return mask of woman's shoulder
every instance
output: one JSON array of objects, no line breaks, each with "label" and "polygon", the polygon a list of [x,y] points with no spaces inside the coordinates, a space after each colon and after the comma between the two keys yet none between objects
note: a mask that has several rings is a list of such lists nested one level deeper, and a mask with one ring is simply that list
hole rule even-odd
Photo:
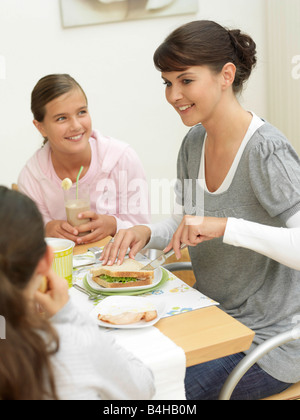
[{"label": "woman's shoulder", "polygon": [[94,130],[90,139],[92,144],[92,148],[95,153],[95,158],[100,164],[101,171],[107,172],[111,172],[111,170],[117,166],[134,167],[134,165],[141,165],[140,159],[136,151],[127,143],[118,139],[101,134],[98,130]]},{"label": "woman's shoulder", "polygon": [[47,143],[44,145],[36,151],[34,153],[27,161],[20,173],[21,178],[25,173],[31,173],[29,174],[35,178],[45,177],[43,176],[47,175],[47,174],[49,163],[50,145]]},{"label": "woman's shoulder", "polygon": [[117,139],[113,137],[102,134],[99,130],[94,129],[91,134],[90,142],[91,141],[98,145],[97,146],[100,151],[101,148],[101,153],[103,153],[103,148],[106,149],[110,149],[123,150],[129,147],[130,147],[129,144],[121,140]]},{"label": "woman's shoulder", "polygon": [[92,337],[98,334],[98,329],[96,324],[90,317],[80,310],[77,307],[74,302],[72,296],[66,305],[55,315],[51,318],[51,322],[61,337],[63,334],[64,339],[71,340],[77,340],[79,335],[83,340],[83,337]]},{"label": "woman's shoulder", "polygon": [[275,176],[290,174],[294,173],[294,175],[290,175],[290,179],[294,179],[295,172],[300,175],[300,160],[298,155],[292,145],[283,133],[279,129],[268,123],[264,123],[254,134],[247,145],[245,155],[248,162],[248,166],[253,178],[259,176],[269,177],[272,173],[275,181]]},{"label": "woman's shoulder", "polygon": [[271,124],[266,121],[254,134],[248,144],[249,146],[249,151],[252,152],[251,154],[261,155],[263,157],[269,156],[281,150],[289,150],[294,153],[293,147],[284,134],[277,128]]},{"label": "woman's shoulder", "polygon": [[200,147],[202,149],[203,144],[205,139],[206,131],[202,124],[197,124],[197,125],[191,128],[183,139],[180,150],[180,153],[188,153],[188,154],[192,153],[197,150],[198,152]]},{"label": "woman's shoulder", "polygon": [[194,126],[189,130],[184,139],[184,142],[188,144],[192,144],[196,143],[198,144],[204,141],[206,133],[206,131],[203,125],[202,124],[198,124]]}]

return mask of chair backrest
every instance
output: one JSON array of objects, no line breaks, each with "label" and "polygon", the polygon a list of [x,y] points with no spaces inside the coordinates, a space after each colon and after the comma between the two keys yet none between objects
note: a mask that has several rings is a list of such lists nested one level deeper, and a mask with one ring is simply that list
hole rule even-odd
[{"label": "chair backrest", "polygon": [[256,347],[253,351],[247,354],[244,358],[233,370],[229,375],[220,393],[219,400],[229,400],[235,388],[241,379],[248,370],[261,358],[267,354],[274,349],[282,345],[292,341],[300,339],[300,328],[297,326],[293,328],[293,329],[277,335],[267,340],[261,344]]},{"label": "chair backrest", "polygon": [[11,188],[13,190],[18,191],[19,189],[17,184],[16,183],[12,183]]}]

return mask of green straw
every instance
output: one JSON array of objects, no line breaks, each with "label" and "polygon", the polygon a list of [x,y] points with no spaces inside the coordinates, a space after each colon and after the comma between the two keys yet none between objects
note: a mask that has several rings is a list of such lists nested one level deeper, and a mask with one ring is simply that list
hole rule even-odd
[{"label": "green straw", "polygon": [[80,176],[82,171],[84,167],[82,165],[77,176],[76,183],[76,197],[78,200],[78,185]]}]

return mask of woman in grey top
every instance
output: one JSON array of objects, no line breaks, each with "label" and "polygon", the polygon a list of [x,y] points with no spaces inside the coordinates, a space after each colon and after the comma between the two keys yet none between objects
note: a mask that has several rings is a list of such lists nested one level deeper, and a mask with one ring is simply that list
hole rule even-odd
[{"label": "woman in grey top", "polygon": [[[155,65],[162,73],[162,77],[166,85],[166,99],[180,115],[184,124],[191,127],[182,144],[178,159],[178,180],[176,188],[176,204],[181,214],[155,225],[134,227],[128,231],[120,231],[112,244],[108,246],[103,257],[104,262],[113,261],[120,249],[118,260],[122,261],[126,249],[130,245],[132,258],[143,246],[159,248],[166,247],[177,229],[184,215],[243,219],[275,227],[299,227],[300,197],[300,162],[298,156],[284,136],[274,127],[243,108],[238,101],[237,97],[256,63],[256,45],[250,37],[238,30],[228,30],[212,21],[196,21],[185,25],[174,31],[157,50],[154,57]],[[300,312],[300,273],[261,254],[248,249],[224,244],[220,237],[189,248],[198,290],[219,302],[222,309],[252,329],[256,332],[252,349],[267,339],[292,327]],[[291,384],[300,380],[300,342],[296,341],[273,351],[247,372],[232,395],[232,399],[259,399],[284,390]],[[243,353],[186,369],[186,393],[188,399],[216,399],[229,373],[243,357]]]}]

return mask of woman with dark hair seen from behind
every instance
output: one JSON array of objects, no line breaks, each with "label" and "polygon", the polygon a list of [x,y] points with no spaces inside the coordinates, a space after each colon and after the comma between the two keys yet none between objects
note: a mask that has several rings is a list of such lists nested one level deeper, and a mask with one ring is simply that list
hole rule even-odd
[{"label": "woman with dark hair seen from behind", "polygon": [[[113,244],[107,245],[102,257],[103,263],[113,263],[117,257],[121,263],[129,246],[132,259],[142,247],[170,250],[173,246],[178,257],[180,243],[188,243],[190,255],[196,279],[195,288],[219,303],[223,310],[256,332],[251,349],[268,339],[291,328],[296,315],[300,313],[300,273],[272,259],[272,253],[264,252],[263,247],[251,248],[247,243],[240,246],[225,245],[221,238],[227,219],[240,221],[242,219],[275,228],[300,228],[300,159],[289,142],[275,127],[242,107],[237,98],[256,63],[256,45],[250,36],[238,30],[229,30],[213,21],[195,21],[182,26],[171,33],[154,54],[154,61],[166,86],[166,97],[186,126],[192,127],[183,141],[178,158],[176,196],[176,208],[172,217],[160,223],[144,226],[137,226],[117,233]],[[232,395],[232,399],[261,399],[282,391],[300,380],[300,344],[298,340],[274,350],[251,368],[242,379]],[[244,352],[188,368],[185,383],[187,399],[217,399],[227,376],[244,357]],[[200,223],[208,228],[219,218],[223,228],[213,233],[208,229],[199,230],[192,244],[187,236],[188,229]],[[231,245],[238,245],[234,237]]]},{"label": "woman with dark hair seen from behind", "polygon": [[[154,390],[152,373],[137,359],[115,343],[109,335],[100,331],[98,326],[86,315],[79,313],[69,298],[67,282],[52,272],[53,252],[46,244],[44,237],[43,219],[36,206],[31,199],[20,193],[0,186],[0,315],[4,317],[6,330],[5,339],[0,339],[0,400],[89,399],[152,399]],[[48,289],[45,294],[38,290],[46,276],[48,281]]]},{"label": "woman with dark hair seen from behind", "polygon": [[[34,118],[34,125],[44,138],[44,145],[31,157],[22,170],[18,179],[19,190],[34,200],[43,216],[46,230],[46,236],[70,239],[77,244],[94,242],[115,234],[121,228],[127,228],[137,223],[148,223],[150,219],[149,197],[145,173],[140,160],[135,151],[126,143],[102,134],[97,130],[93,130],[86,94],[77,81],[67,74],[51,74],[40,79],[32,91],[31,100],[31,108]],[[67,222],[62,185],[62,180],[69,179],[72,189],[76,191],[76,180],[82,166],[83,168],[79,181],[79,187],[89,185],[91,210],[80,214],[81,219],[90,221],[75,228]]]},{"label": "woman with dark hair seen from behind", "polygon": [[[27,197],[0,186],[0,314],[5,318],[6,336],[5,340],[0,340],[0,399],[24,400],[31,399],[50,398],[57,399],[52,367],[50,363],[50,356],[58,351],[58,338],[56,333],[49,322],[34,312],[33,302],[28,302],[25,297],[30,279],[36,277],[35,284],[37,290],[42,280],[43,267],[38,267],[40,261],[46,255],[47,249],[43,234],[44,230],[42,218],[37,209]],[[47,371],[47,381],[45,376]]]}]

